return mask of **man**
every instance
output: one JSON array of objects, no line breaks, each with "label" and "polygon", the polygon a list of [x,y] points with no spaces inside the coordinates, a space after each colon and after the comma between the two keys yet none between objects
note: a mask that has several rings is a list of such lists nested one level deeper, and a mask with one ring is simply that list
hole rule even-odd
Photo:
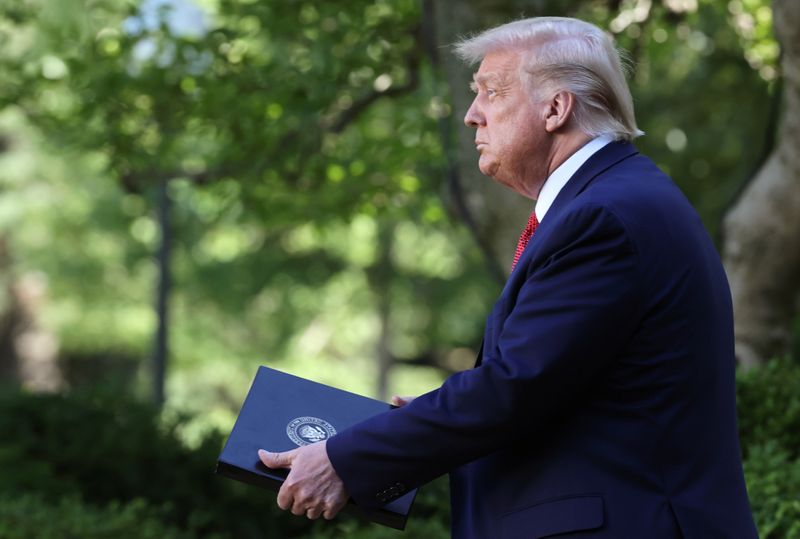
[{"label": "man", "polygon": [[732,315],[727,282],[717,254],[698,217],[674,184],[628,141],[639,135],[618,54],[607,35],[592,25],[574,19],[540,18],[517,21],[488,31],[457,46],[461,57],[481,64],[474,78],[475,97],[464,122],[475,129],[480,171],[537,203],[518,247],[514,269],[487,322],[482,351],[474,369],[453,375],[438,389],[355,426],[322,443],[281,454],[260,453],[266,466],[292,468],[277,503],[295,514],[331,518],[351,495],[363,508],[375,508],[444,473],[450,471],[454,538],[596,537],[622,539],[694,537],[757,538],[745,490],[736,428]]}]

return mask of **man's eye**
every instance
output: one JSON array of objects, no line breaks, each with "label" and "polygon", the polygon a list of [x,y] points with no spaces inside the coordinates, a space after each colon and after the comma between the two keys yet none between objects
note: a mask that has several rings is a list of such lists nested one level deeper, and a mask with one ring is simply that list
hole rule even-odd
[{"label": "man's eye", "polygon": [[487,88],[486,92],[488,96],[492,97],[492,96],[496,95],[496,90],[492,88]]}]

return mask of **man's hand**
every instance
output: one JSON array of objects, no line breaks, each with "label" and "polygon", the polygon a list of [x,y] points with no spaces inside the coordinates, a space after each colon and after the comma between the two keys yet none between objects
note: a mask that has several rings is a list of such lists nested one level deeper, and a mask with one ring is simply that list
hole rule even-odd
[{"label": "man's hand", "polygon": [[270,468],[285,468],[291,470],[280,489],[277,500],[279,507],[284,510],[289,510],[297,516],[305,514],[309,519],[316,519],[322,516],[326,519],[331,519],[346,505],[349,495],[346,491],[343,483],[336,473],[327,455],[326,440],[281,453],[271,453],[262,449],[258,451],[259,458],[264,465]]},{"label": "man's hand", "polygon": [[395,395],[391,397],[391,404],[398,407],[401,407],[406,405],[413,401],[417,397],[409,396],[399,396]]}]

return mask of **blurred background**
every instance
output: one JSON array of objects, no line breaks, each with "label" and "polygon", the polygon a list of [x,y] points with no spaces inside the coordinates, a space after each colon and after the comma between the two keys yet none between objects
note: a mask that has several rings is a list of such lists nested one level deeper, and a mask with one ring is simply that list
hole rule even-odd
[{"label": "blurred background", "polygon": [[[630,55],[630,80],[640,128],[647,134],[635,144],[672,176],[693,204],[721,251],[731,283],[736,319],[740,427],[748,488],[762,538],[800,537],[800,151],[800,4],[791,0],[389,0],[322,2],[288,0],[0,0],[0,433],[0,537],[398,537],[402,534],[343,517],[332,523],[308,523],[275,510],[275,495],[213,476],[214,463],[259,364],[381,399],[430,391],[449,374],[473,365],[485,318],[503,283],[531,204],[479,175],[472,134],[461,122],[469,102],[472,68],[458,64],[449,47],[460,37],[522,16],[559,15],[584,18],[607,30]],[[446,480],[424,487],[405,537],[448,538],[449,515]]]}]

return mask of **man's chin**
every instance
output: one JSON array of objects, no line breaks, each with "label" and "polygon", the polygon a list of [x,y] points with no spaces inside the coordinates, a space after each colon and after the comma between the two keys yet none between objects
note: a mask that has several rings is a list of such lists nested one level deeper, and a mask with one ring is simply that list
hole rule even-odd
[{"label": "man's chin", "polygon": [[484,163],[479,160],[479,164],[478,167],[480,172],[484,175],[492,178],[497,180],[496,175],[499,167],[497,163],[493,162]]}]

